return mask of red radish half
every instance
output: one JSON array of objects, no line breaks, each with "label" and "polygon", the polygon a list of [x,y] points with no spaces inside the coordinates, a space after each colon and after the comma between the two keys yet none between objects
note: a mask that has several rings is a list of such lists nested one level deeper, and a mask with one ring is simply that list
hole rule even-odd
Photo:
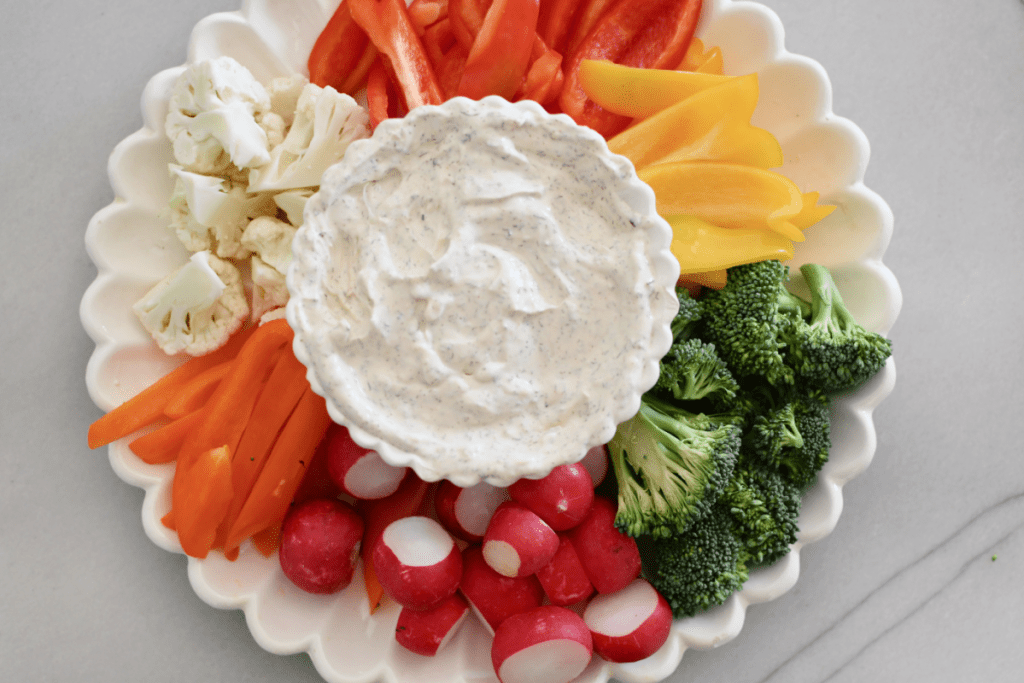
[{"label": "red radish half", "polygon": [[614,525],[617,509],[615,503],[601,497],[595,497],[590,513],[584,520],[568,534],[588,577],[598,593],[611,593],[626,588],[641,572],[641,562],[638,548],[634,539],[620,532]]},{"label": "red radish half", "polygon": [[424,656],[434,656],[455,634],[470,610],[466,601],[457,592],[430,610],[412,610],[404,607],[400,612],[396,626],[396,641],[408,650]]},{"label": "red radish half", "polygon": [[508,499],[507,490],[482,482],[470,487],[462,488],[447,480],[443,480],[439,485],[435,497],[435,508],[439,520],[452,534],[472,544],[482,540],[488,524],[494,512],[500,504]]},{"label": "red radish half", "polygon": [[373,551],[373,566],[379,582],[389,596],[404,607],[421,610],[432,608],[453,594],[458,588],[462,571],[461,553],[451,537],[439,523],[427,517],[413,516],[396,520],[386,527]]},{"label": "red radish half", "polygon": [[567,538],[561,536],[558,550],[550,562],[538,571],[536,575],[551,603],[555,605],[566,606],[576,603],[590,596],[594,591],[593,585],[588,578],[572,544]]},{"label": "red radish half", "polygon": [[483,542],[483,555],[489,566],[503,576],[520,577],[532,574],[548,563],[558,550],[559,539],[555,531],[535,513],[519,503],[508,501],[497,508],[488,525]]},{"label": "red radish half", "polygon": [[397,468],[383,461],[377,452],[361,447],[352,440],[347,429],[340,425],[333,425],[326,438],[327,462],[328,473],[338,487],[355,498],[365,500],[375,500],[387,497],[396,491],[406,473],[406,468]]},{"label": "red radish half", "polygon": [[614,662],[634,662],[649,657],[659,650],[667,640],[672,627],[672,611],[666,600],[646,580],[638,579],[625,588],[614,593],[599,595],[589,602],[583,616],[584,621],[592,633],[594,649],[604,659]]},{"label": "red radish half", "polygon": [[537,514],[553,529],[560,532],[574,527],[585,517],[589,510],[594,497],[593,490],[594,486],[590,475],[583,465],[577,464],[564,464],[554,468],[548,475],[539,479],[520,479],[509,486],[508,492],[513,500],[522,504]]},{"label": "red radish half", "polygon": [[586,468],[592,479],[593,486],[596,487],[603,481],[607,473],[609,465],[609,460],[606,446],[602,445],[591,448],[580,462]]},{"label": "red radish half", "polygon": [[493,632],[504,620],[513,615],[531,610],[541,605],[544,595],[542,587],[535,576],[515,577],[506,577],[499,574],[487,565],[480,546],[472,546],[463,551],[463,571],[460,589],[484,624]]},{"label": "red radish half", "polygon": [[509,617],[496,630],[492,646],[492,663],[501,683],[567,683],[581,674],[590,662],[593,651],[591,633],[581,618],[573,611],[557,606],[543,606],[527,612]]},{"label": "red radish half", "polygon": [[322,594],[337,592],[351,582],[358,558],[364,527],[363,519],[347,504],[334,499],[316,499],[300,504],[290,511],[282,524],[279,559],[283,572],[298,587],[308,592]]}]

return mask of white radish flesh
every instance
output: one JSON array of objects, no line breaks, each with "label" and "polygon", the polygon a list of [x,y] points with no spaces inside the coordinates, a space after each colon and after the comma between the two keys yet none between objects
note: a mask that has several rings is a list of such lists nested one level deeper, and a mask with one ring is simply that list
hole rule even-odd
[{"label": "white radish flesh", "polygon": [[488,524],[496,508],[508,498],[507,490],[482,482],[467,488],[460,487],[445,479],[439,484],[435,497],[435,507],[439,521],[453,534],[469,543],[476,543],[482,540]]},{"label": "white radish flesh", "polygon": [[457,590],[462,571],[461,553],[451,537],[439,523],[427,517],[413,516],[397,520],[386,527],[373,551],[373,566],[379,582],[389,596],[404,607],[421,610],[432,608],[450,596]]},{"label": "white radish flesh", "polygon": [[317,499],[300,504],[289,513],[282,524],[279,560],[283,572],[295,585],[307,592],[321,594],[333,593],[344,588],[351,582],[359,554],[364,525],[362,518],[347,504],[337,500]]},{"label": "white radish flesh", "polygon": [[608,471],[609,463],[607,449],[606,445],[602,445],[591,448],[580,462],[587,470],[592,479],[593,486],[596,487],[603,481]]},{"label": "white radish flesh", "polygon": [[555,468],[545,477],[538,479],[519,479],[507,489],[512,499],[524,505],[541,517],[550,526],[557,531],[567,530],[577,525],[586,515],[589,510],[594,497],[593,490],[594,486],[590,475],[583,465],[577,463],[561,465]]},{"label": "white radish flesh", "polygon": [[595,591],[586,574],[572,543],[566,537],[561,537],[559,549],[550,562],[538,571],[536,575],[542,586],[550,602],[555,605],[568,606],[585,599]]},{"label": "white radish flesh", "polygon": [[412,610],[404,607],[400,612],[396,626],[396,641],[408,650],[424,656],[433,656],[447,644],[458,630],[469,611],[469,606],[463,597],[456,593],[429,610]]},{"label": "white radish flesh", "polygon": [[521,504],[510,501],[501,504],[492,517],[484,536],[483,555],[488,564],[498,573],[508,577],[520,577],[533,574],[550,561],[558,549],[559,539],[555,531],[536,514]]},{"label": "white radish flesh", "polygon": [[499,574],[489,567],[483,557],[481,546],[472,546],[463,551],[463,571],[460,590],[470,603],[476,613],[492,633],[504,620],[513,615],[531,610],[541,605],[544,595],[542,587],[535,576],[517,577],[506,577]]},{"label": "white radish flesh", "polygon": [[587,517],[568,534],[588,578],[599,593],[611,593],[626,588],[641,572],[641,562],[638,548],[634,539],[618,531],[614,524],[617,509],[615,504],[603,497],[596,497]]},{"label": "white radish flesh", "polygon": [[606,660],[614,662],[634,662],[649,657],[659,650],[668,639],[672,624],[672,611],[666,600],[645,580],[637,579],[627,587],[614,593],[599,595],[590,601],[582,617],[591,631],[595,651]]},{"label": "white radish flesh", "polygon": [[567,683],[581,674],[590,662],[593,652],[591,635],[582,619],[575,613],[563,607],[543,606],[527,612],[509,617],[497,628],[492,645],[492,663],[501,683]]},{"label": "white radish flesh", "polygon": [[383,461],[375,451],[363,448],[353,441],[345,427],[336,424],[326,436],[327,466],[330,477],[341,490],[357,499],[368,500],[377,500],[387,497],[396,491],[405,475],[408,468],[397,468]]}]

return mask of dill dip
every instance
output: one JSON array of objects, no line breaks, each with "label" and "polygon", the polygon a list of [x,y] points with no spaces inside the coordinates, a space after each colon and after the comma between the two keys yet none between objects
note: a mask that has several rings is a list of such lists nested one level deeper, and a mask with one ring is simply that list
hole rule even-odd
[{"label": "dill dip", "polygon": [[654,192],[639,180],[627,159],[610,153],[600,135],[529,101],[512,104],[491,96],[480,101],[457,98],[437,107],[419,107],[404,118],[381,122],[372,138],[352,143],[343,160],[329,169],[305,209],[304,222],[294,241],[287,316],[296,334],[295,351],[308,368],[312,387],[326,398],[333,419],[349,427],[354,439],[393,464],[411,466],[424,480],[447,478],[464,487],[481,480],[504,486],[521,477],[541,477],[557,465],[580,460],[589,448],[610,440],[617,424],[637,412],[640,394],[656,382],[659,360],[671,343],[669,325],[678,305],[672,289],[680,269],[669,251],[672,230],[655,212]]}]

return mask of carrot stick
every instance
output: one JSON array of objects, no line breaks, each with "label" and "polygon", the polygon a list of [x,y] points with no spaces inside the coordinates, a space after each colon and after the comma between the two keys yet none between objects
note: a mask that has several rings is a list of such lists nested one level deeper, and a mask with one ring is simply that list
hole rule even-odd
[{"label": "carrot stick", "polygon": [[164,409],[164,414],[171,419],[176,419],[184,416],[202,407],[212,394],[221,380],[231,371],[232,363],[228,361],[209,368],[187,382],[173,395]]},{"label": "carrot stick", "polygon": [[369,601],[371,615],[378,608],[383,596],[383,589],[374,571],[372,559],[373,549],[386,527],[395,520],[416,514],[425,498],[430,485],[410,471],[406,475],[398,489],[388,497],[373,501],[368,501],[364,510],[365,527],[361,549],[365,585]]},{"label": "carrot stick", "polygon": [[226,512],[232,497],[230,460],[231,456],[229,448],[222,446],[203,452],[180,482],[182,505],[176,507],[175,520],[178,537],[184,551],[192,557],[203,558],[207,556],[214,542],[218,522]]},{"label": "carrot stick", "polygon": [[307,388],[275,443],[266,463],[232,527],[228,532],[224,546],[228,550],[236,548],[247,538],[258,532],[282,522],[311,459],[331,422],[324,399]]},{"label": "carrot stick", "polygon": [[188,435],[201,425],[205,417],[204,412],[200,409],[183,416],[156,430],[133,440],[129,445],[130,450],[141,460],[148,464],[161,464],[174,461]]},{"label": "carrot stick", "polygon": [[274,525],[264,530],[253,535],[252,540],[254,547],[265,557],[270,557],[273,553],[277,551],[280,545],[280,535],[281,529],[280,525]]},{"label": "carrot stick", "polygon": [[241,437],[265,379],[269,373],[271,359],[279,349],[291,340],[293,335],[285,320],[278,319],[258,327],[237,355],[234,371],[222,380],[204,408],[206,418],[201,426],[188,436],[179,454],[174,477],[172,492],[172,506],[176,511],[184,502],[179,487],[179,483],[193,464],[208,450],[226,445],[231,452],[236,452]]},{"label": "carrot stick", "polygon": [[232,480],[235,496],[221,526],[218,536],[221,545],[235,521],[268,459],[278,435],[309,386],[305,378],[305,368],[295,357],[290,349],[285,349],[270,375],[257,401],[239,444],[232,462]]},{"label": "carrot stick", "polygon": [[206,355],[192,358],[91,424],[88,434],[88,446],[93,449],[106,445],[153,423],[162,417],[167,404],[174,392],[190,380],[210,368],[234,358],[252,333],[250,328],[237,333],[222,347]]}]

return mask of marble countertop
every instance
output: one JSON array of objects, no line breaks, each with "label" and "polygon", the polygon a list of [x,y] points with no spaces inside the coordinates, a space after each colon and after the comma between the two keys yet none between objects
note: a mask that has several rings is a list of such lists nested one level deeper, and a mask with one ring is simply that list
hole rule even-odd
[{"label": "marble countertop", "polygon": [[[845,510],[834,533],[801,551],[801,576],[795,587],[776,601],[751,607],[739,637],[716,650],[687,652],[671,683],[839,683],[867,681],[1018,682],[1024,669],[1024,594],[1019,569],[1024,563],[1024,459],[1015,422],[1024,404],[1024,311],[1019,302],[1024,242],[1024,6],[1016,0],[969,4],[921,0],[764,0],[784,21],[787,49],[819,60],[832,78],[835,112],[858,123],[873,144],[865,182],[889,202],[897,221],[885,260],[903,288],[903,309],[892,331],[899,373],[894,391],[874,413],[879,442],[872,466],[844,488]],[[183,556],[164,552],[147,539],[138,516],[143,492],[118,480],[102,452],[89,452],[83,435],[99,413],[85,390],[83,375],[93,344],[79,325],[78,302],[96,272],[83,247],[83,231],[92,214],[113,199],[104,168],[112,146],[140,126],[139,96],[150,75],[183,61],[190,28],[210,12],[237,9],[236,0],[116,1],[18,3],[6,8],[0,35],[5,57],[0,60],[3,224],[0,350],[0,679],[22,682],[321,681],[306,655],[278,657],[261,650],[248,633],[242,613],[209,608],[190,589]]]}]

